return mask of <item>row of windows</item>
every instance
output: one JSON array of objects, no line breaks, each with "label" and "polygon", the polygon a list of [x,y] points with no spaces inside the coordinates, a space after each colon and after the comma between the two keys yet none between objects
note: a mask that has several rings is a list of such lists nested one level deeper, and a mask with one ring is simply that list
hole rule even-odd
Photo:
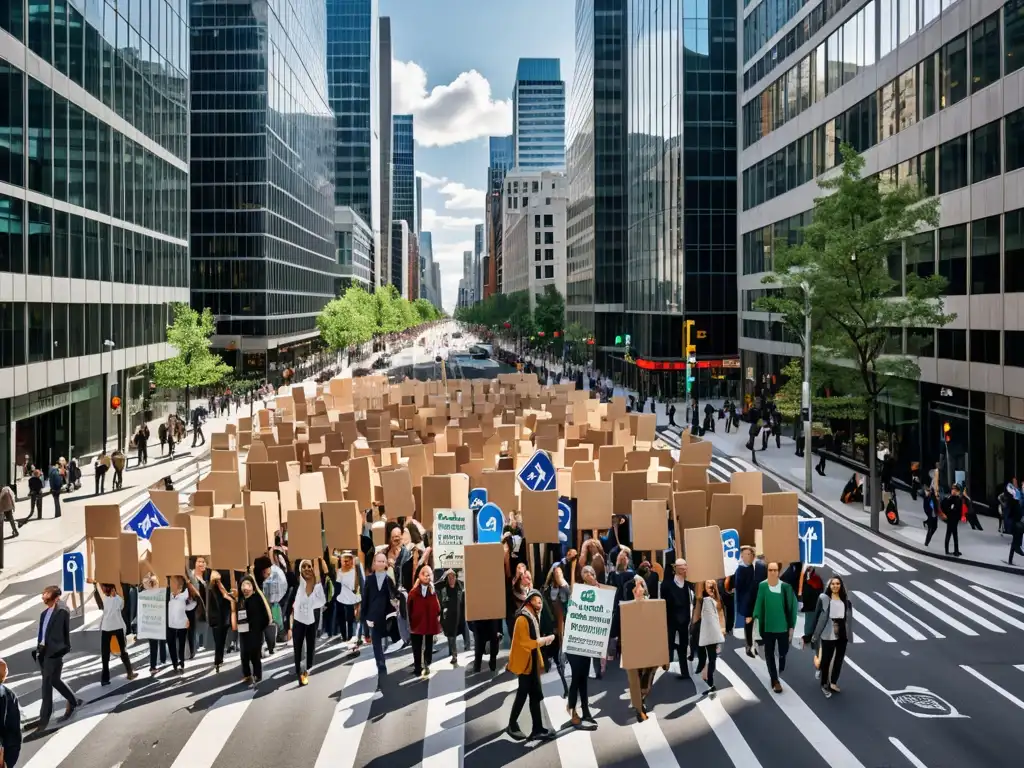
[{"label": "row of windows", "polygon": [[[840,145],[846,140],[859,152],[865,151],[898,130],[898,126],[921,115],[927,116],[930,102],[926,95],[935,93],[929,88],[919,89],[917,84],[933,82],[927,59],[914,70],[909,70],[892,83],[863,100],[845,113],[810,132],[768,158],[745,170],[743,176],[744,211],[757,206],[808,182],[841,162]],[[1004,141],[1000,141],[1000,120],[953,139],[887,172],[889,179],[898,183],[915,178],[927,194],[945,193],[1000,174],[1004,154],[1006,173],[1024,166],[1024,109],[1006,115]],[[937,152],[938,182],[935,186],[935,158],[932,152]]]},{"label": "row of windows", "polygon": [[113,340],[119,349],[165,342],[167,325],[172,319],[170,306],[165,304],[100,304],[0,302],[0,368],[99,354],[105,351],[104,340]]},{"label": "row of windows", "polygon": [[957,361],[1016,367],[1024,367],[1024,331],[974,330],[941,328],[937,330],[927,329],[914,329],[913,333],[908,333],[907,344],[907,354]]},{"label": "row of windows", "polygon": [[[748,63],[765,43],[788,23],[810,0],[763,0],[758,7],[743,19],[744,64]],[[826,19],[832,18],[826,15],[831,7],[833,13],[843,8],[850,0],[837,0],[837,2],[824,2],[809,15],[819,15]],[[745,4],[751,0],[745,0]]]},{"label": "row of windows", "polygon": [[[903,104],[901,122],[892,121],[891,130],[882,134],[882,139],[934,113],[937,104],[939,109],[949,107],[1001,78],[1004,59],[1006,75],[1024,65],[1024,0],[1020,0],[1019,11],[1006,7],[1005,34],[1000,35],[1000,15],[997,11],[877,92],[882,103],[894,109]],[[744,148],[749,147],[847,83],[862,69],[875,62],[875,40],[862,26],[863,14],[875,8],[873,0],[864,9],[743,108]],[[880,55],[884,55],[905,38],[883,24],[881,32],[887,36],[878,44]],[[895,0],[877,0],[884,14]],[[914,82],[914,72],[928,77]]]}]

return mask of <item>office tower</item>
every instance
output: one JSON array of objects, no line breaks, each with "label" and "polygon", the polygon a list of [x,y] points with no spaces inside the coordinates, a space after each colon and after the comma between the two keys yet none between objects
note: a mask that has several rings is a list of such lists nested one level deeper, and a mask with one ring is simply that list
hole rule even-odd
[{"label": "office tower", "polygon": [[536,297],[544,292],[547,285],[552,285],[564,296],[566,288],[566,233],[568,186],[565,174],[546,171],[532,173],[514,169],[506,175],[503,205],[504,212],[503,237],[504,282],[502,292],[507,294],[528,290],[531,309],[536,306]]},{"label": "office tower", "polygon": [[403,292],[403,296],[410,301],[414,301],[420,297],[421,281],[421,262],[419,252],[419,241],[417,236],[414,232],[410,232],[409,241],[408,259],[406,290]]},{"label": "office tower", "polygon": [[192,196],[191,216],[192,304],[197,310],[210,306],[218,320],[213,343],[243,375],[281,382],[280,373],[320,347],[315,315],[334,297],[340,272],[335,245],[333,166],[336,121],[328,100],[326,61],[326,4],[284,0],[271,4],[249,6],[221,0],[191,2]]},{"label": "office tower", "polygon": [[[408,232],[415,233],[415,172],[414,147],[414,124],[412,115],[393,115],[392,152],[392,233],[401,231],[395,225],[401,221],[405,221]],[[403,277],[406,273],[408,256],[407,249],[392,253],[390,282],[404,295],[405,282]],[[396,246],[394,238],[391,243]]]},{"label": "office tower", "polygon": [[558,59],[537,59],[523,58],[519,60],[513,94],[513,144],[514,152],[513,165],[518,169],[531,171],[550,170],[563,171],[565,167],[565,84],[560,75],[560,63]]},{"label": "office tower", "polygon": [[[68,3],[39,3],[5,0],[0,5],[0,197],[0,482],[17,484],[19,495],[29,492],[18,467],[27,462],[43,467],[63,455],[85,461],[106,444],[112,450],[121,424],[124,445],[145,413],[144,399],[149,393],[149,365],[175,353],[165,342],[171,302],[188,302],[188,72],[189,22],[172,7],[164,17],[168,35],[153,36],[148,27],[128,35],[127,9],[120,16],[108,5],[90,6],[86,15]],[[112,388],[122,399],[120,419],[108,406]]]},{"label": "office tower", "polygon": [[415,237],[405,219],[394,219],[392,223],[391,252],[393,262],[392,267],[393,271],[392,278],[389,282],[395,286],[401,296],[409,298],[410,283],[409,278],[409,270],[411,246],[410,241]]},{"label": "office tower", "polygon": [[443,308],[443,294],[441,282],[440,267],[436,261],[432,263],[432,283],[435,293],[433,305],[441,311]]},{"label": "office tower", "polygon": [[482,268],[484,275],[483,299],[501,291],[502,190],[505,175],[512,166],[514,152],[512,136],[498,137],[491,136],[489,140],[489,161],[485,203],[486,244],[487,251]]},{"label": "office tower", "polygon": [[355,285],[372,292],[373,233],[368,224],[350,206],[334,206],[334,230],[336,253],[336,260],[340,268],[336,281],[335,295],[341,295],[348,287]]},{"label": "office tower", "polygon": [[437,300],[437,287],[433,280],[433,267],[432,232],[421,232],[419,236],[419,244],[422,282],[420,295],[436,306],[440,306]]},{"label": "office tower", "polygon": [[628,219],[625,304],[627,312],[620,334],[630,334],[638,365],[624,367],[626,385],[676,398],[686,395],[683,340],[684,320],[693,320],[697,351],[696,391],[702,398],[735,395],[738,385],[735,255],[736,101],[736,2],[722,1],[695,5],[668,0],[630,0],[627,162]]},{"label": "office tower", "polygon": [[1018,330],[1019,298],[1024,289],[1024,198],[1020,194],[1024,160],[1024,119],[1020,91],[1024,52],[1024,6],[1019,2],[970,4],[926,0],[918,5],[875,0],[866,4],[816,4],[798,27],[775,46],[766,44],[796,10],[782,5],[777,16],[758,8],[744,20],[742,59],[744,70],[739,235],[742,249],[741,306],[743,311],[740,341],[745,392],[802,354],[800,345],[774,317],[752,311],[754,298],[765,290],[760,278],[771,270],[776,243],[795,240],[811,216],[819,177],[840,163],[839,140],[849,141],[864,157],[866,174],[877,174],[887,182],[917,183],[940,200],[940,226],[895,244],[888,261],[899,292],[905,291],[904,275],[941,275],[948,280],[944,308],[957,319],[947,327],[892,329],[887,350],[918,358],[921,380],[910,385],[916,396],[883,394],[875,425],[898,450],[898,473],[908,474],[911,459],[930,469],[942,460],[941,482],[946,485],[963,469],[975,503],[993,506],[1006,479],[1024,471],[1024,331]]},{"label": "office tower", "polygon": [[473,278],[473,299],[474,303],[482,301],[483,297],[483,284],[481,267],[484,250],[484,223],[474,225],[474,252],[472,276]]},{"label": "office tower", "polygon": [[[381,187],[381,170],[378,78],[380,74],[378,8],[378,0],[326,0],[327,28],[327,71],[330,105],[334,115],[334,204],[336,208],[348,207],[371,231],[370,259],[374,266],[381,239],[379,195]],[[334,233],[339,256],[352,252],[351,243],[362,235],[348,213],[336,212],[335,223],[346,228]],[[339,286],[355,282],[372,290],[373,269],[368,273],[361,269],[358,261],[343,261]]]},{"label": "office tower", "polygon": [[380,239],[381,246],[374,261],[374,285],[378,286],[387,282],[390,260],[391,206],[392,184],[391,180],[392,170],[392,54],[391,26],[389,17],[380,17],[379,22],[379,85],[380,176],[380,227],[382,235]]},{"label": "office tower", "polygon": [[423,193],[422,178],[416,175],[415,182],[416,210],[416,225],[415,225],[417,236],[422,230]]},{"label": "office tower", "polygon": [[614,338],[623,332],[627,221],[626,152],[628,67],[627,0],[576,0],[576,62],[568,120],[567,166],[569,187],[566,304],[567,323],[579,323],[595,336],[595,363],[599,369],[609,370],[609,355],[615,353]]}]

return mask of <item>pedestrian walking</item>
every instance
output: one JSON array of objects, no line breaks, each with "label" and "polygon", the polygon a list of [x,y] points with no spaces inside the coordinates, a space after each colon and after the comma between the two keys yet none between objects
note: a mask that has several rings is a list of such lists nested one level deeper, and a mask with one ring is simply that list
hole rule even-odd
[{"label": "pedestrian walking", "polygon": [[232,629],[238,632],[243,681],[255,687],[262,681],[262,666],[261,653],[265,629],[271,624],[271,614],[270,607],[251,575],[246,575],[241,579],[232,614]]},{"label": "pedestrian walking", "polygon": [[689,679],[689,669],[687,662],[689,639],[689,630],[692,608],[692,592],[690,584],[686,581],[687,565],[685,558],[677,558],[671,572],[667,573],[661,589],[662,598],[665,599],[669,640],[668,639],[669,664],[671,665],[674,652],[678,660],[679,668],[678,679]]},{"label": "pedestrian walking", "polygon": [[207,574],[207,563],[205,557],[197,556],[194,561],[193,566],[187,575],[196,596],[194,600],[195,606],[186,613],[189,623],[186,639],[189,651],[189,660],[193,659],[197,651],[201,651],[205,646],[208,624],[206,603],[208,599]]},{"label": "pedestrian walking", "polygon": [[185,650],[189,625],[188,612],[195,610],[199,596],[190,582],[183,576],[171,576],[168,593],[167,641],[170,658],[176,674],[183,674],[185,666]]},{"label": "pedestrian walking", "polygon": [[[158,668],[158,660],[160,666],[166,664],[167,658],[167,644],[166,639],[163,640],[149,639],[149,666],[150,676],[156,675]],[[150,573],[145,576],[142,580],[141,585],[143,591],[158,589],[159,585],[158,581],[154,575]]]},{"label": "pedestrian walking", "polygon": [[853,607],[841,578],[836,576],[830,580],[825,593],[820,596],[816,609],[812,642],[812,647],[820,648],[819,672],[822,691],[827,698],[840,691],[838,682],[848,643],[854,642],[853,617]]},{"label": "pedestrian walking", "polygon": [[53,498],[54,514],[54,518],[58,520],[61,516],[60,496],[64,482],[63,477],[57,463],[53,463],[50,468],[48,475],[48,483],[52,500]]},{"label": "pedestrian walking", "polygon": [[105,481],[106,475],[110,468],[110,458],[104,449],[97,457],[93,464],[94,472],[95,491],[94,495],[102,495],[105,491]]},{"label": "pedestrian walking", "polygon": [[53,690],[57,690],[67,702],[62,721],[69,720],[82,702],[61,678],[65,656],[71,651],[70,634],[70,614],[60,599],[61,591],[58,586],[46,586],[42,592],[42,600],[45,607],[39,619],[37,647],[32,653],[33,660],[40,664],[41,672],[41,707],[36,733],[41,735],[47,729],[53,708]]},{"label": "pedestrian walking", "polygon": [[[653,684],[656,667],[627,670],[628,684],[631,704],[635,712],[637,721],[642,723],[649,718],[646,709],[646,698],[650,691]],[[637,575],[633,577],[632,588],[632,599],[637,601],[649,599],[649,592],[645,581],[642,576]]]},{"label": "pedestrian walking", "polygon": [[[288,635],[293,644],[295,669],[300,687],[308,684],[309,674],[314,662],[316,630],[319,625],[321,610],[327,602],[323,587],[317,579],[312,562],[308,560],[301,560],[299,567],[300,582],[296,591],[291,613],[291,625]],[[304,645],[306,650],[305,665],[302,665],[302,654]]]},{"label": "pedestrian walking", "polygon": [[[943,499],[940,508],[940,515],[946,522],[945,547],[945,554],[960,557],[958,534],[958,527],[961,519],[966,517],[966,506],[961,496],[961,487],[958,482],[952,486],[950,495]],[[954,546],[954,551],[950,553],[950,543],[951,539]]]},{"label": "pedestrian walking", "polygon": [[725,612],[716,581],[711,579],[704,581],[700,610],[701,627],[699,634],[699,658],[697,670],[703,672],[703,678],[708,684],[707,694],[713,699],[716,694],[714,675],[720,645],[725,641]]},{"label": "pedestrian walking", "polygon": [[272,549],[270,553],[272,557],[281,559],[284,567],[275,562],[268,557],[257,558],[255,564],[255,571],[261,575],[257,582],[261,592],[269,607],[271,614],[271,623],[265,627],[265,636],[268,653],[272,654],[276,651],[277,640],[279,636],[284,634],[284,610],[283,604],[288,596],[289,585],[286,570],[290,570],[287,560],[279,550]]},{"label": "pedestrian walking", "polygon": [[100,626],[101,634],[101,686],[110,685],[109,661],[112,653],[118,655],[124,666],[127,678],[130,682],[138,676],[133,670],[131,660],[126,648],[126,627],[123,616],[124,601],[118,593],[118,587],[112,584],[94,585],[94,599],[102,614]]},{"label": "pedestrian walking", "polygon": [[364,579],[362,566],[356,561],[355,554],[351,551],[345,551],[341,554],[339,567],[336,573],[336,597],[333,612],[332,629],[331,634],[341,633],[343,641],[361,641],[361,633],[358,626],[358,619]]},{"label": "pedestrian walking", "polygon": [[[0,520],[4,520],[10,523],[13,537],[19,536],[18,523],[15,516],[16,499],[13,486],[9,485],[0,486]],[[1,537],[3,532],[0,532]]]},{"label": "pedestrian walking", "polygon": [[[797,620],[798,602],[790,585],[780,580],[780,565],[776,561],[767,564],[767,579],[758,586],[753,616],[758,623],[758,627],[764,643],[765,656],[772,688],[775,693],[782,693],[783,689],[779,677],[785,670],[786,658]],[[776,651],[778,655],[778,665],[776,665]]]},{"label": "pedestrian walking", "polygon": [[[167,423],[161,423],[158,428],[158,437],[161,448],[161,457],[163,457],[165,449],[168,443],[169,431]],[[140,461],[141,463],[141,456]]]},{"label": "pedestrian walking", "polygon": [[23,740],[21,725],[21,713],[19,701],[15,693],[5,685],[9,670],[5,660],[0,657],[0,766],[7,768],[15,768],[19,759]]},{"label": "pedestrian walking", "polygon": [[43,512],[42,505],[42,500],[44,485],[41,469],[37,468],[33,468],[31,475],[28,480],[28,484],[30,504],[29,520],[34,512],[37,520],[41,520]]},{"label": "pedestrian walking", "polygon": [[434,637],[441,632],[440,619],[440,604],[433,583],[433,571],[428,565],[422,563],[417,570],[416,581],[408,595],[408,616],[413,658],[413,676],[421,676],[425,679],[429,677],[433,653]]},{"label": "pedestrian walking", "polygon": [[441,612],[441,627],[446,638],[451,665],[454,667],[458,666],[457,645],[458,635],[463,634],[464,620],[464,604],[463,587],[454,570],[449,569],[445,573],[437,591]]},{"label": "pedestrian walking", "polygon": [[367,578],[362,591],[361,613],[369,634],[367,639],[372,645],[379,676],[387,675],[383,646],[383,641],[387,633],[387,622],[389,614],[393,613],[397,605],[398,591],[393,579],[388,573],[388,555],[382,551],[374,554],[372,563],[373,573]]},{"label": "pedestrian walking", "polygon": [[207,625],[212,633],[214,645],[214,671],[218,674],[223,663],[228,634],[232,629],[232,620],[235,598],[224,585],[221,575],[218,571],[210,571],[205,601]]},{"label": "pedestrian walking", "polygon": [[826,453],[833,450],[835,440],[833,434],[829,432],[824,435],[821,446],[819,448],[819,459],[815,469],[818,474],[823,477],[825,476],[826,458]]},{"label": "pedestrian walking", "polygon": [[524,605],[518,612],[515,620],[507,669],[518,678],[518,686],[511,710],[507,733],[516,741],[528,740],[518,726],[519,717],[525,704],[529,700],[532,728],[529,739],[547,739],[551,734],[543,725],[541,707],[543,696],[540,674],[544,664],[541,649],[554,641],[554,635],[541,636],[539,619],[543,604],[543,597],[540,591],[532,590],[526,595]]},{"label": "pedestrian walking", "polygon": [[667,413],[669,420],[669,426],[678,426],[675,421],[676,407],[675,403],[670,403],[668,408]]},{"label": "pedestrian walking", "polygon": [[111,455],[111,464],[114,474],[112,484],[113,490],[120,490],[123,486],[123,473],[126,467],[127,459],[123,451],[119,447]]},{"label": "pedestrian walking", "polygon": [[205,445],[205,436],[202,431],[203,419],[203,415],[200,408],[196,408],[193,412],[191,423],[193,431],[193,439],[192,448],[197,447],[197,440],[201,440],[200,446]]}]

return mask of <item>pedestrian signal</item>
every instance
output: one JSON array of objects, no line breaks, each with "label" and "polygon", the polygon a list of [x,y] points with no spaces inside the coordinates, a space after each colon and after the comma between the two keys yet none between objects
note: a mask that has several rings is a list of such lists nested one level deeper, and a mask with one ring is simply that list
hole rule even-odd
[{"label": "pedestrian signal", "polygon": [[110,406],[112,410],[116,411],[120,408],[122,403],[120,397],[115,395],[111,397],[110,402]]}]

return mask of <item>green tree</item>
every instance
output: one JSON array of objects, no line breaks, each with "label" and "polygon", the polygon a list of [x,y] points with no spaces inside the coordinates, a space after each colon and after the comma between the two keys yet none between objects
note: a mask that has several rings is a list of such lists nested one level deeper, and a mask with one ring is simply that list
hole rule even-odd
[{"label": "green tree", "polygon": [[564,340],[569,346],[569,359],[576,364],[582,364],[586,362],[590,359],[590,347],[587,342],[591,338],[591,334],[589,330],[579,322],[573,322],[565,329]]},{"label": "green tree", "polygon": [[438,319],[440,315],[439,311],[426,299],[422,298],[418,298],[413,303],[419,318],[419,322],[423,323],[432,321]]},{"label": "green tree", "polygon": [[317,319],[317,325],[322,338],[332,350],[343,350],[370,340],[374,332],[373,318],[370,312],[370,303],[364,299],[372,299],[361,287],[350,286],[342,296],[329,302],[321,312]]},{"label": "green tree", "polygon": [[[863,399],[857,396],[840,394],[834,394],[828,397],[812,396],[812,419],[838,419],[859,420],[866,418],[867,412]],[[802,403],[803,359],[794,358],[782,368],[781,375],[788,379],[776,392],[774,400],[776,406],[783,417],[794,418],[801,413]],[[834,388],[835,383],[831,375],[837,366],[823,362],[812,366],[811,393],[820,392],[826,388]]]},{"label": "green tree", "polygon": [[921,375],[914,357],[889,353],[887,346],[891,331],[907,328],[944,326],[954,318],[943,311],[944,278],[935,274],[925,278],[913,273],[905,275],[905,290],[889,273],[889,257],[895,245],[920,230],[938,227],[938,200],[926,198],[917,185],[893,186],[881,183],[877,177],[863,177],[864,159],[845,143],[841,148],[843,162],[839,173],[818,182],[825,194],[816,200],[811,223],[802,229],[802,241],[795,245],[781,244],[774,253],[774,272],[763,282],[776,284],[791,295],[807,290],[816,324],[812,343],[821,356],[835,360],[837,376],[842,376],[842,390],[863,398],[868,414],[868,445],[872,529],[878,530],[880,507],[877,466],[875,417],[881,393],[911,388]]},{"label": "green tree", "polygon": [[167,327],[167,343],[177,351],[175,357],[155,363],[153,371],[153,380],[159,388],[185,388],[186,414],[190,407],[190,391],[192,387],[212,386],[221,382],[233,370],[221,357],[210,351],[210,338],[215,330],[215,321],[211,310],[207,307],[201,314],[184,303],[175,303],[173,307],[174,319],[172,324]]},{"label": "green tree", "polygon": [[374,317],[376,334],[382,334],[397,333],[405,330],[405,314],[400,303],[402,299],[394,285],[390,284],[377,288],[373,296],[375,303]]},{"label": "green tree", "polygon": [[418,312],[413,303],[403,298],[399,298],[399,308],[401,312],[403,326],[403,330],[414,327],[420,324],[420,317]]},{"label": "green tree", "polygon": [[565,312],[565,300],[555,286],[548,284],[542,294],[537,296],[533,315],[535,324],[538,331],[543,331],[547,337],[552,338],[554,332],[564,330]]}]

